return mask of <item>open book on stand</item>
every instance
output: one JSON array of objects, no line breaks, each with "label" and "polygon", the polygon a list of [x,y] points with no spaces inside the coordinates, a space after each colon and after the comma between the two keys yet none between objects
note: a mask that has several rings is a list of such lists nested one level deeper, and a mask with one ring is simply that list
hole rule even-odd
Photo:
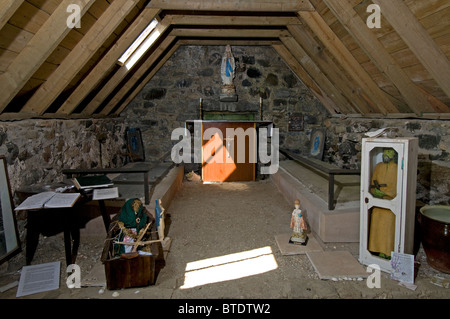
[{"label": "open book on stand", "polygon": [[43,192],[29,197],[23,201],[20,205],[15,208],[16,211],[21,210],[30,210],[46,208],[65,208],[72,207],[76,202],[81,195],[82,194],[76,193],[59,193],[49,191],[51,192]]},{"label": "open book on stand", "polygon": [[85,176],[77,177],[72,180],[77,189],[83,189],[98,188],[114,186],[111,180],[105,175],[98,175],[94,176]]}]

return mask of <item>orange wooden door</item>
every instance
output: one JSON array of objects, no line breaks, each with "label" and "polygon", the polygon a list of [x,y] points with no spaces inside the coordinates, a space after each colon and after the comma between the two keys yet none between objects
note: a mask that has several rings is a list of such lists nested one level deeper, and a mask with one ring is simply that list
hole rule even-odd
[{"label": "orange wooden door", "polygon": [[[202,122],[202,138],[204,138],[202,144],[202,177],[203,181],[212,182],[254,181],[255,179],[256,143],[256,131],[254,122]],[[240,128],[245,132],[251,133],[251,128],[255,134],[249,134],[239,141],[237,136],[233,133],[227,136],[227,127],[234,130]],[[210,128],[221,132],[221,134],[217,133],[211,137],[213,131]],[[240,153],[245,151],[245,154]]]}]

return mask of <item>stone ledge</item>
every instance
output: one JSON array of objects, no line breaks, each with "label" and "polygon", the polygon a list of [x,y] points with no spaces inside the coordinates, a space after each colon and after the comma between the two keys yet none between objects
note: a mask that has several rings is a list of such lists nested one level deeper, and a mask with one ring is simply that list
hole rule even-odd
[{"label": "stone ledge", "polygon": [[310,192],[308,188],[303,185],[299,180],[295,178],[280,167],[276,174],[271,175],[271,179],[282,193],[287,201],[293,205],[295,199],[301,200],[301,207],[305,214],[308,223],[311,228],[320,238],[324,242],[359,242],[360,214],[359,203],[348,203],[342,206],[336,205],[336,209],[332,211],[328,210],[326,202],[321,198]]}]

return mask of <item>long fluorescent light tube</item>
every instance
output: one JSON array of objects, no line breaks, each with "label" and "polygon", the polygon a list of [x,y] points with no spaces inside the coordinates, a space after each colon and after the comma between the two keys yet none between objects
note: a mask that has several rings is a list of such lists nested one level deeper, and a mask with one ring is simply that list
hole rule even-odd
[{"label": "long fluorescent light tube", "polygon": [[119,59],[118,61],[122,66],[128,60],[133,53],[141,44],[148,36],[154,29],[157,26],[158,22],[155,18],[151,22],[138,37],[132,44]]}]

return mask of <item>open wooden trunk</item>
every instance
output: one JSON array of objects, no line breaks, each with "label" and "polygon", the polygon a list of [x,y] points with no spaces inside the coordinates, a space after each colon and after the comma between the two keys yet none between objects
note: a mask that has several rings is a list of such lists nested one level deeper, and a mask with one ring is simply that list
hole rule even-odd
[{"label": "open wooden trunk", "polygon": [[[157,276],[159,272],[165,265],[163,250],[161,242],[155,242],[143,246],[147,252],[152,254],[139,254],[135,257],[131,257],[123,255],[117,255],[114,250],[114,242],[120,230],[118,226],[118,215],[116,215],[112,221],[106,238],[101,260],[105,267],[105,272],[107,285],[107,289],[112,290],[127,288],[148,286],[156,283]],[[148,218],[150,225],[143,240],[150,241],[158,239],[155,220],[147,211]]]}]

